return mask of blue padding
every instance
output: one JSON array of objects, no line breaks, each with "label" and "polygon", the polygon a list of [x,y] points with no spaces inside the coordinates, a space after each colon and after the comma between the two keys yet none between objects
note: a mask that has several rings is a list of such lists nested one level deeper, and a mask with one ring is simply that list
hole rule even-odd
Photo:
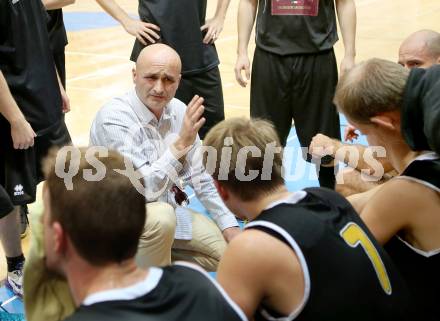
[{"label": "blue padding", "polygon": [[[3,309],[0,312],[6,312],[3,310],[5,310],[10,314],[8,315],[13,315],[14,318],[7,319],[3,319],[4,315],[1,315],[0,318],[1,321],[6,320],[25,320],[23,319],[18,319],[16,318],[21,316],[19,315],[24,313],[24,308],[22,300],[18,298],[17,298],[4,305],[2,305]],[[0,288],[0,304],[2,304],[11,298],[15,296],[14,295],[9,289],[2,285]]]},{"label": "blue padding", "polygon": [[119,24],[118,22],[105,12],[64,12],[64,20],[65,26],[67,31],[80,31],[92,29],[97,29],[118,26]]}]

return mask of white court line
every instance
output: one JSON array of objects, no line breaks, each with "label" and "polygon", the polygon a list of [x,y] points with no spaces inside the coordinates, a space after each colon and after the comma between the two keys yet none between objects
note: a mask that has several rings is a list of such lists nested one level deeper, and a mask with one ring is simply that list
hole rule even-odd
[{"label": "white court line", "polygon": [[297,138],[297,135],[293,135],[287,139],[287,142],[289,142]]},{"label": "white court line", "polygon": [[18,299],[18,296],[14,295],[14,296],[3,302],[1,305],[3,307],[15,300]]},{"label": "white court line", "polygon": [[218,44],[226,42],[237,39],[237,36],[233,35],[235,36],[230,36],[222,37],[214,42],[216,43],[214,44]]},{"label": "white court line", "polygon": [[242,110],[248,110],[250,109],[242,106],[232,105],[225,105],[225,108],[228,108]]},{"label": "white court line", "polygon": [[129,60],[129,57],[127,56],[117,55],[101,54],[97,53],[93,53],[74,51],[65,51],[66,55],[76,55],[93,57],[97,57],[112,58],[118,59]]},{"label": "white court line", "polygon": [[80,76],[67,79],[68,84],[70,82],[87,79],[87,78],[100,77],[105,76],[109,76],[114,74],[120,70],[124,70],[128,67],[132,67],[132,63],[125,63],[121,64],[118,64],[118,65],[105,68]]},{"label": "white court line", "polygon": [[226,88],[232,87],[236,85],[234,84],[236,83],[231,82],[223,84],[223,87]]}]

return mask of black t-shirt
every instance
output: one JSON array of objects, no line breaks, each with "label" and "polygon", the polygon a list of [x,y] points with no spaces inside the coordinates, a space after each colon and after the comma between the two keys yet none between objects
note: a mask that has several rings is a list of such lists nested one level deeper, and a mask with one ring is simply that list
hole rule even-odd
[{"label": "black t-shirt", "polygon": [[[301,263],[305,279],[305,301],[301,309],[297,311],[296,321],[318,321],[323,320],[358,321],[413,320],[409,314],[410,300],[409,293],[405,283],[398,273],[391,260],[383,249],[376,241],[358,215],[346,199],[334,191],[318,188],[308,188],[305,197],[295,204],[283,203],[262,212],[255,221],[248,224],[246,228],[257,228],[283,241],[294,250]],[[268,315],[276,317],[280,316],[262,306],[254,320],[270,320]]]},{"label": "black t-shirt", "polygon": [[[438,292],[440,288],[440,278],[439,274],[440,268],[440,251],[434,251],[427,253],[419,250],[413,247],[396,235],[385,246],[385,248],[393,260],[405,279],[414,298],[413,305],[417,306],[419,320],[432,321],[439,319],[438,304]],[[440,194],[440,158],[429,160],[415,160],[407,167],[401,175],[413,179]]]},{"label": "black t-shirt", "polygon": [[338,39],[337,30],[335,9],[333,0],[301,0],[297,1],[287,0],[259,0],[256,27],[256,45],[263,50],[277,54],[282,55],[315,53],[331,49]]},{"label": "black t-shirt", "polygon": [[[49,45],[47,26],[46,13],[41,1],[31,0],[0,0],[0,68],[8,84],[10,90],[19,107],[37,134],[41,135],[56,127],[62,116],[62,103],[52,55]],[[0,128],[4,129],[10,127],[4,117],[0,115]]]},{"label": "black t-shirt", "polygon": [[[219,64],[219,60],[214,44],[203,44],[204,33],[199,29],[205,22],[207,0],[139,0],[139,15],[142,21],[149,22],[158,25],[161,29],[160,34],[162,42],[174,48],[178,53],[182,61],[182,74],[187,75],[201,73],[211,69]],[[134,62],[144,46],[136,39],[131,58]]]},{"label": "black t-shirt", "polygon": [[68,42],[65,28],[63,20],[63,14],[62,9],[56,9],[54,10],[48,10],[47,12],[49,19],[47,25],[49,35],[49,39],[51,47],[53,53],[60,53],[64,52],[64,49]]},{"label": "black t-shirt", "polygon": [[[147,293],[135,299],[97,302],[87,306],[81,305],[75,313],[65,321],[158,321],[244,321],[246,320],[242,311],[227,297],[222,294],[206,272],[201,272],[192,267],[176,265],[160,269],[164,271],[157,285],[145,285],[152,290]],[[152,276],[152,269],[149,274]]]}]

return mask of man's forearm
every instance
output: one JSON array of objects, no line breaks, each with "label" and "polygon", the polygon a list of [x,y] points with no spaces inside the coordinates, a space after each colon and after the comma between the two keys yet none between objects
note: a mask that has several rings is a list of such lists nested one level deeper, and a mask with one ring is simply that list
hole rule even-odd
[{"label": "man's forearm", "polygon": [[125,28],[127,22],[131,19],[129,15],[113,0],[96,0],[97,3],[110,15],[116,20]]},{"label": "man's forearm", "polygon": [[257,0],[241,0],[239,5],[238,14],[238,45],[237,52],[239,55],[243,54],[247,55],[247,50],[250,37],[254,23],[257,10]]},{"label": "man's forearm", "polygon": [[71,4],[75,3],[75,0],[42,0],[43,5],[45,6],[46,10],[50,10],[59,9]]},{"label": "man's forearm", "polygon": [[356,9],[355,4],[353,0],[336,0],[336,7],[340,28],[343,39],[345,51],[345,55],[354,57],[356,54],[355,44],[356,30]]},{"label": "man's forearm", "polygon": [[10,91],[2,72],[0,70],[0,113],[7,119],[10,124],[24,119],[24,115],[19,108]]},{"label": "man's forearm", "polygon": [[217,5],[215,16],[220,18],[225,19],[230,0],[218,0]]}]

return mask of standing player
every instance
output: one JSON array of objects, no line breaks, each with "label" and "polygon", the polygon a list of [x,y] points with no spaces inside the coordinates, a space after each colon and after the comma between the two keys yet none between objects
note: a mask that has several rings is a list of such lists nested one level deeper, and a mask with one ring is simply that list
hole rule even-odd
[{"label": "standing player", "polygon": [[[250,76],[250,64],[247,51],[249,40],[256,15],[256,47],[253,60],[250,104],[251,117],[267,119],[274,123],[282,144],[285,145],[290,131],[293,117],[301,147],[308,147],[313,136],[319,133],[335,138],[340,138],[340,127],[338,114],[332,102],[338,77],[337,68],[333,47],[338,38],[335,10],[335,4],[345,48],[345,54],[340,67],[342,73],[353,66],[355,54],[356,12],[354,0],[303,0],[299,1],[283,0],[240,0],[238,17],[238,54],[235,70],[236,78],[240,85],[246,86],[247,82],[242,76],[243,69],[248,80]],[[335,184],[334,167],[320,167],[319,172],[319,181],[322,186],[333,188]],[[311,160],[309,153],[306,159]]]},{"label": "standing player", "polygon": [[[36,185],[42,180],[40,161],[52,145],[60,145],[70,142],[70,137],[62,119],[62,113],[69,110],[69,103],[63,88],[58,80],[49,46],[44,9],[40,1],[16,1],[0,0],[0,138],[0,183],[2,187],[0,204],[6,204],[9,209],[11,204],[15,207],[0,223],[3,243],[14,243],[4,247],[8,263],[8,272],[7,285],[18,295],[22,295],[22,273],[24,258],[21,251],[19,238],[17,239],[19,206],[35,202]],[[14,249],[12,258],[8,249]],[[6,207],[0,210],[5,212]]]},{"label": "standing player", "polygon": [[[242,308],[248,317],[257,320],[354,320],[358,321],[401,320],[412,320],[407,314],[409,303],[405,286],[385,252],[376,242],[355,211],[345,199],[334,191],[318,188],[311,188],[295,192],[288,192],[282,177],[282,150],[274,128],[265,121],[255,121],[236,118],[227,120],[214,127],[203,141],[211,153],[204,161],[213,176],[216,186],[227,207],[238,216],[250,220],[244,231],[231,241],[221,260],[218,271],[218,280],[236,303]],[[223,146],[226,138],[234,143],[231,147]],[[223,156],[226,147],[231,150],[226,160]]]},{"label": "standing player", "polygon": [[204,98],[204,104],[205,108],[204,115],[206,122],[199,132],[200,138],[203,139],[209,129],[217,123],[224,119],[224,105],[221,79],[218,66],[219,60],[214,43],[222,31],[225,17],[230,0],[217,0],[217,9],[215,15],[212,19],[205,20],[207,5],[207,0],[163,0],[159,1],[147,0],[139,0],[139,14],[141,21],[136,20],[127,15],[113,0],[96,0],[104,9],[124,26],[125,30],[137,38],[130,59],[135,62],[144,45],[160,42],[167,44],[177,51],[182,61],[182,78],[175,97],[188,104],[196,94]]},{"label": "standing player", "polygon": [[45,7],[49,16],[49,20],[47,24],[48,29],[50,46],[52,51],[54,60],[57,70],[58,74],[63,85],[64,89],[66,89],[66,82],[65,59],[65,47],[68,43],[67,36],[64,24],[62,8],[68,5],[75,3],[75,0],[42,0]]}]

